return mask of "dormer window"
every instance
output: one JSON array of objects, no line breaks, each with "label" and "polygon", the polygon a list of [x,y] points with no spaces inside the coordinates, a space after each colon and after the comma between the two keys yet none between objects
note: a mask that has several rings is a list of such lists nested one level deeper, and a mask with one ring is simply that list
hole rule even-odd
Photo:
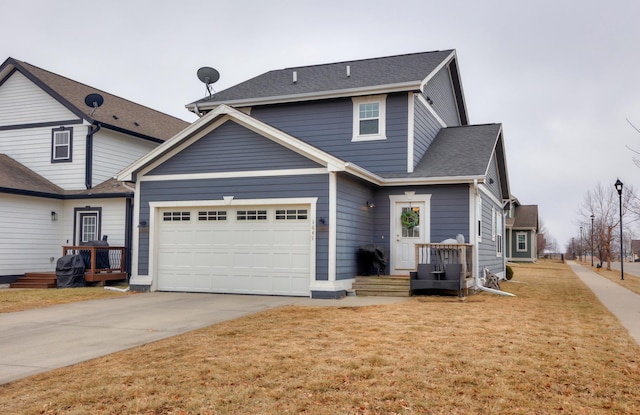
[{"label": "dormer window", "polygon": [[52,151],[51,160],[53,163],[60,162],[72,162],[72,137],[73,127],[60,127],[52,130]]},{"label": "dormer window", "polygon": [[386,140],[386,134],[385,128],[386,124],[386,95],[373,96],[357,98],[353,98],[353,141]]}]

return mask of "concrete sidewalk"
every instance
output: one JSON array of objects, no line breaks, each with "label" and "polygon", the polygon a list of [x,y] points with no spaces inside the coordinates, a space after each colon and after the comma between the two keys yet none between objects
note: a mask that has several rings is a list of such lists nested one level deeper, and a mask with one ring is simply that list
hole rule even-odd
[{"label": "concrete sidewalk", "polygon": [[261,311],[288,305],[313,306],[357,306],[394,303],[407,300],[407,298],[373,297],[347,297],[341,300],[318,300],[304,298],[268,296],[154,292],[108,299],[79,302],[11,313],[0,313],[0,385],[12,381],[49,370],[66,366],[159,340],[218,323]]},{"label": "concrete sidewalk", "polygon": [[632,337],[640,344],[640,295],[633,292],[601,276],[587,267],[580,265],[573,261],[567,261],[574,272],[596,295],[601,302],[614,314],[627,329]]}]

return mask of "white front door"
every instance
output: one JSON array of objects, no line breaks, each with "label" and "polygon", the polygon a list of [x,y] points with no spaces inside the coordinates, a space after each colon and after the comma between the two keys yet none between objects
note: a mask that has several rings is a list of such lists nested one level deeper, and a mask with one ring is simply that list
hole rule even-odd
[{"label": "white front door", "polygon": [[415,258],[416,254],[415,243],[425,243],[426,232],[425,207],[426,205],[424,201],[417,201],[409,202],[399,201],[395,203],[395,207],[393,215],[395,238],[394,268],[397,270],[412,270],[416,268]]}]

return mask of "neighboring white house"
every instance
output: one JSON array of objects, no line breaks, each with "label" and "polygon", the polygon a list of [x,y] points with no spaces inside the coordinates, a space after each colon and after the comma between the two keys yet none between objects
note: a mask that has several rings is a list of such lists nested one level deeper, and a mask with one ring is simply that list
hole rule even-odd
[{"label": "neighboring white house", "polygon": [[109,245],[130,247],[133,189],[113,179],[115,174],[187,126],[187,122],[9,57],[0,67],[0,282],[10,282],[26,272],[54,272],[57,258],[62,255],[62,245],[74,245],[108,236]]}]

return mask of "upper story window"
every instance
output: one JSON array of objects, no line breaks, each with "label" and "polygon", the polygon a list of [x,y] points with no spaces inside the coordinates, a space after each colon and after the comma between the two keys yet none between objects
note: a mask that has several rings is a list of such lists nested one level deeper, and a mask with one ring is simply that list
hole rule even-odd
[{"label": "upper story window", "polygon": [[72,162],[72,139],[73,127],[60,127],[52,130],[52,147],[51,162]]},{"label": "upper story window", "polygon": [[357,98],[353,98],[353,141],[386,140],[386,133],[385,129],[386,123],[386,95],[380,95],[378,96],[373,96]]}]

